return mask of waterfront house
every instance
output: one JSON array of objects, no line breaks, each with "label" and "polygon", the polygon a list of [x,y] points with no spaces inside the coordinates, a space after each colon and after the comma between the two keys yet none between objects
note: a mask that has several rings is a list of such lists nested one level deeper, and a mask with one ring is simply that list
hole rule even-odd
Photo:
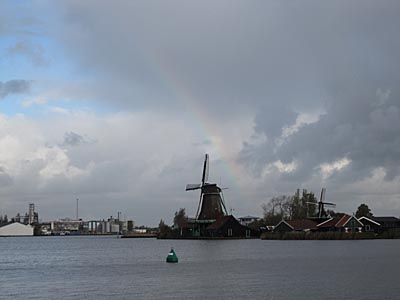
[{"label": "waterfront house", "polygon": [[361,232],[363,227],[363,223],[362,223],[353,216],[347,215],[342,215],[344,216],[340,217],[331,218],[317,225],[318,229],[318,231],[325,232],[347,232],[345,233],[354,232]]},{"label": "waterfront house", "polygon": [[381,233],[383,230],[383,228],[381,224],[367,217],[363,216],[358,219],[364,226],[364,232],[368,232]]},{"label": "waterfront house", "polygon": [[376,217],[374,216],[370,218],[370,219],[378,223],[382,226],[382,231],[387,231],[400,230],[400,219],[395,217],[390,216],[388,217]]},{"label": "waterfront house", "polygon": [[250,238],[259,237],[260,233],[258,231],[250,229],[249,227],[241,225],[238,220],[231,215],[227,215],[229,216],[224,216],[217,219],[211,224],[206,228],[209,237],[217,237],[222,238],[220,237],[235,238],[244,238],[242,237]]},{"label": "waterfront house", "polygon": [[273,231],[282,233],[286,232],[299,231],[305,231],[303,232],[310,231],[316,231],[317,229],[317,224],[315,221],[309,220],[290,220],[288,221],[282,220],[274,227]]},{"label": "waterfront house", "polygon": [[247,226],[252,223],[260,219],[259,217],[251,216],[245,216],[243,217],[239,217],[238,219],[240,223],[241,224],[245,226]]}]

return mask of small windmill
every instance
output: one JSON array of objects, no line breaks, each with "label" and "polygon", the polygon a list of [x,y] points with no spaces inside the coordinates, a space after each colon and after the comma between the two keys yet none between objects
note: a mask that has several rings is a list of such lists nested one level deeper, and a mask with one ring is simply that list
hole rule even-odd
[{"label": "small windmill", "polygon": [[197,211],[196,215],[196,219],[201,220],[214,220],[219,217],[227,215],[227,211],[224,202],[222,194],[222,189],[215,184],[207,183],[208,179],[209,167],[209,158],[208,154],[205,154],[205,158],[203,166],[202,178],[200,184],[186,184],[186,191],[196,190],[199,189],[201,190],[199,202]]},{"label": "small windmill", "polygon": [[318,205],[318,211],[317,218],[319,219],[326,218],[327,216],[324,206],[336,207],[336,204],[323,201],[325,200],[326,188],[322,188],[319,202],[307,202],[307,204],[316,205]]}]

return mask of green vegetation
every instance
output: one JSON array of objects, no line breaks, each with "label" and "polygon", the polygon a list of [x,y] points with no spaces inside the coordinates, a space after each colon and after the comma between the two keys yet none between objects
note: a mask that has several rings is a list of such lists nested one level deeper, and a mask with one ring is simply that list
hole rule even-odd
[{"label": "green vegetation", "polygon": [[368,205],[367,205],[363,203],[358,208],[356,214],[355,213],[356,218],[359,218],[364,216],[369,218],[373,216],[370,209],[369,209]]},{"label": "green vegetation", "polygon": [[315,217],[317,213],[316,209],[317,207],[317,200],[314,193],[303,190],[301,197],[299,192],[292,196],[281,195],[281,196],[274,197],[267,203],[262,205],[263,213],[263,217],[261,220],[254,222],[249,227],[257,229],[263,226],[272,226],[278,224],[282,219],[287,220],[305,219]]},{"label": "green vegetation", "polygon": [[161,219],[159,224],[158,231],[158,238],[162,239],[169,238],[175,238],[183,235],[183,229],[186,223],[187,218],[185,210],[185,208],[180,208],[179,210],[175,212],[173,221],[173,225],[172,227],[165,224],[164,220]]},{"label": "green vegetation", "polygon": [[165,223],[161,218],[159,225],[159,231],[158,238],[168,238],[172,233],[172,228],[165,224]]},{"label": "green vegetation", "polygon": [[173,221],[174,227],[174,228],[181,229],[186,223],[187,216],[186,215],[185,208],[180,208],[179,211],[176,211],[174,217]]}]

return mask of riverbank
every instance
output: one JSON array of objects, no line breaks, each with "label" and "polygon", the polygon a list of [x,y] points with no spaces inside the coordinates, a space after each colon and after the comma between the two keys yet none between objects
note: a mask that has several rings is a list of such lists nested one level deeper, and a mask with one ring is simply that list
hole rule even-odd
[{"label": "riverbank", "polygon": [[122,238],[157,238],[157,234],[149,233],[130,233],[132,234],[127,234],[119,236]]},{"label": "riverbank", "polygon": [[400,231],[388,231],[380,234],[363,232],[361,233],[355,233],[333,232],[287,232],[283,233],[273,232],[267,232],[262,234],[260,238],[263,240],[358,240],[381,239],[400,239]]}]

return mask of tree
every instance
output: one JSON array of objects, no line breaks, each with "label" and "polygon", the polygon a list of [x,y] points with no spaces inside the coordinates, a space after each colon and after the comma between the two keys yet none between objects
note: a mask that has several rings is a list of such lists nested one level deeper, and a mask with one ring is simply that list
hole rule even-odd
[{"label": "tree", "polygon": [[273,197],[268,203],[262,205],[264,213],[264,220],[267,225],[275,225],[279,223],[282,219],[289,220],[294,220],[305,219],[316,216],[317,200],[314,193],[305,191],[304,189],[301,199],[299,189],[294,196],[290,196],[282,195],[277,197]]},{"label": "tree", "polygon": [[279,223],[282,219],[286,219],[289,217],[290,213],[291,201],[291,197],[289,197],[285,195],[280,195],[282,196],[274,197],[267,203],[262,205],[262,206],[264,213],[264,219],[266,224],[269,225],[275,225]]},{"label": "tree", "polygon": [[171,230],[169,226],[165,224],[165,223],[162,218],[159,223],[159,236],[160,238],[164,238],[168,237],[168,234],[169,236]]},{"label": "tree", "polygon": [[[314,217],[318,216],[317,215],[317,198],[316,198],[314,193],[312,192],[307,193],[307,190],[303,190],[303,193],[301,201],[302,205],[302,212],[301,217],[298,218],[300,219],[304,219]],[[326,212],[322,212],[323,216]]]},{"label": "tree", "polygon": [[185,208],[180,208],[179,211],[176,211],[175,214],[173,222],[174,223],[174,227],[183,228],[186,223],[186,215]]},{"label": "tree", "polygon": [[356,218],[359,218],[364,216],[369,218],[373,216],[370,209],[369,209],[368,205],[367,205],[363,203],[358,208],[356,214],[355,213]]}]

